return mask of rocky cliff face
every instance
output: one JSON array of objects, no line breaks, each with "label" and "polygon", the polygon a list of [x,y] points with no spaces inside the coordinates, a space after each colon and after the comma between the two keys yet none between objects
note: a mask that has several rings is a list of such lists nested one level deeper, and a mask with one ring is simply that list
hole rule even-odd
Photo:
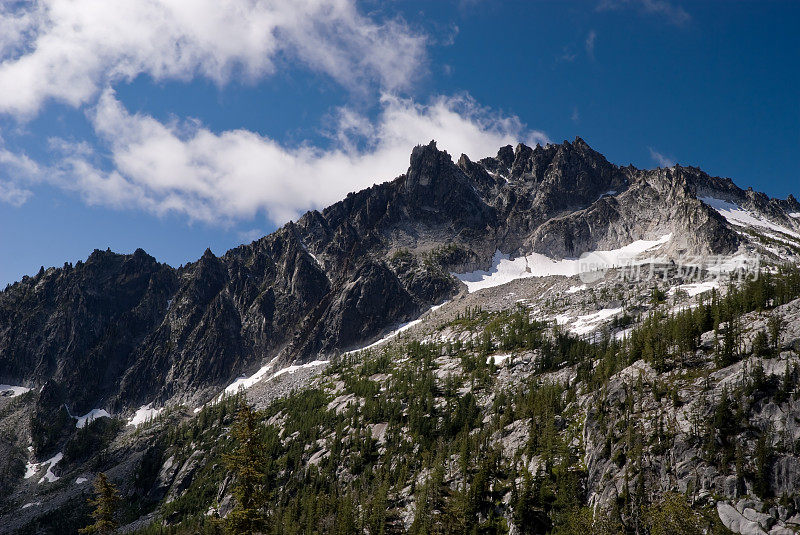
[{"label": "rocky cliff face", "polygon": [[162,320],[167,309],[167,301],[177,288],[177,278],[174,269],[157,262],[140,249],[132,255],[118,255],[110,252],[94,251],[86,261],[56,269],[41,270],[38,274],[8,288],[0,295],[0,383],[41,385],[50,380],[61,383],[74,403],[79,406],[116,393],[117,380],[129,367],[139,347]]},{"label": "rocky cliff face", "polygon": [[[670,263],[663,277],[642,281],[610,276],[586,285],[575,277],[508,274],[500,264],[537,253],[566,263],[586,252],[615,250],[639,240],[659,240],[658,257],[680,262],[682,255],[764,256],[777,260],[800,257],[800,202],[774,199],[690,167],[647,170],[614,166],[580,139],[558,145],[501,147],[496,156],[472,162],[465,154],[455,161],[432,142],[414,148],[406,174],[349,196],[322,211],[312,211],[265,237],[216,257],[208,249],[199,260],[175,270],[139,250],[129,256],[95,250],[85,262],[42,271],[0,291],[0,385],[23,385],[33,390],[12,398],[0,388],[0,531],[72,532],[83,523],[89,477],[103,470],[123,489],[131,529],[155,521],[171,524],[231,509],[230,479],[221,467],[232,410],[231,399],[194,411],[238,377],[272,362],[271,372],[293,363],[282,375],[257,382],[245,395],[266,413],[278,437],[273,443],[281,507],[309,488],[302,467],[317,466],[326,486],[347,485],[389,501],[369,507],[392,512],[385,524],[400,532],[411,529],[435,481],[452,500],[468,487],[480,498],[473,520],[521,526],[522,508],[546,531],[571,508],[587,505],[616,508],[622,520],[637,527],[638,497],[654,498],[674,489],[705,510],[716,506],[723,525],[789,529],[800,525],[798,442],[800,403],[794,384],[800,369],[800,278],[786,274],[779,284],[757,287],[740,303],[738,357],[729,363],[723,351],[731,324],[718,319],[720,307],[690,340],[662,342],[692,328],[691,321],[662,328],[653,326],[682,310],[695,310],[710,290],[729,291],[718,280],[692,280]],[[335,355],[367,344],[415,317],[422,320],[373,351],[336,359]],[[707,426],[733,412],[722,403],[729,395],[737,417],[718,438]],[[163,408],[158,421],[136,427],[126,419],[145,403],[144,418]],[[383,470],[364,470],[365,463],[392,468],[394,483],[366,480]],[[469,274],[499,278],[499,283],[468,287]],[[764,337],[775,317],[785,320],[767,349]],[[324,366],[302,367],[303,362],[330,358],[336,363],[314,378]],[[458,509],[433,501],[434,519]],[[101,407],[112,414],[94,421],[79,417]],[[323,532],[324,518],[307,531]],[[449,466],[436,476],[434,464]]]},{"label": "rocky cliff face", "polygon": [[320,212],[312,211],[270,235],[216,257],[209,250],[196,262],[178,269],[159,263],[140,249],[130,256],[95,250],[85,262],[42,271],[0,292],[0,382],[38,387],[51,380],[64,389],[64,404],[76,415],[100,406],[121,410],[152,402],[207,400],[239,374],[250,372],[275,356],[282,363],[307,360],[361,346],[393,326],[412,319],[432,305],[454,296],[463,288],[449,273],[487,268],[496,249],[514,255],[538,251],[553,258],[574,257],[591,250],[616,248],[638,239],[653,239],[671,232],[670,253],[732,253],[744,239],[719,213],[697,198],[707,194],[726,199],[790,225],[797,225],[786,213],[800,208],[793,197],[784,202],[739,189],[728,180],[710,178],[698,169],[678,167],[648,171],[614,166],[579,138],[559,145],[502,147],[495,157],[473,162],[464,154],[455,162],[433,142],[413,149],[408,171],[396,179],[353,194]]}]

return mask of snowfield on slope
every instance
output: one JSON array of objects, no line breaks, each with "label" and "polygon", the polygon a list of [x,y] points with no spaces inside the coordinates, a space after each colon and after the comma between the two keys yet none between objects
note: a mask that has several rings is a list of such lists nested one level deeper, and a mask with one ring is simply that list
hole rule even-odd
[{"label": "snowfield on slope", "polygon": [[[779,232],[796,238],[800,238],[800,233],[786,227],[773,223],[762,216],[743,209],[735,203],[712,197],[698,197],[702,202],[713,208],[723,216],[730,223],[740,226],[754,226]],[[788,214],[792,217],[796,214]]]},{"label": "snowfield on slope", "polygon": [[0,397],[5,396],[11,397],[15,397],[23,394],[29,391],[31,389],[26,387],[3,384],[0,384]]},{"label": "snowfield on slope", "polygon": [[51,458],[40,463],[34,463],[30,462],[26,463],[26,471],[24,477],[26,479],[33,477],[42,467],[47,466],[46,474],[37,482],[40,484],[45,482],[54,482],[60,478],[52,472],[52,468],[62,460],[63,456],[63,452],[59,452]]},{"label": "snowfield on slope", "polygon": [[95,408],[83,416],[73,417],[77,419],[76,424],[76,428],[82,428],[97,419],[105,417],[112,417],[106,410],[102,409]]},{"label": "snowfield on slope", "polygon": [[378,340],[370,344],[363,347],[346,352],[342,355],[348,355],[374,348],[393,338],[399,334],[421,323],[426,315],[437,310],[448,303],[450,301],[445,301],[440,304],[432,306],[431,308],[421,314],[419,318],[402,324]]},{"label": "snowfield on slope", "polygon": [[669,242],[672,237],[672,233],[655,240],[639,240],[618,249],[593,251],[584,255],[580,258],[566,258],[558,261],[538,253],[534,253],[511,260],[509,255],[497,250],[493,258],[492,267],[487,271],[481,270],[453,275],[466,284],[469,293],[484,289],[502,285],[514,280],[531,277],[542,277],[554,275],[573,276],[592,271],[598,271],[624,265],[630,265],[638,255]]},{"label": "snowfield on slope", "polygon": [[[224,389],[213,402],[218,402],[226,395],[233,395],[243,390],[247,390],[257,383],[275,379],[285,374],[292,374],[301,369],[315,368],[327,365],[330,360],[316,360],[302,364],[293,364],[270,373],[274,369],[278,358],[274,358],[250,376],[242,375]],[[445,305],[446,301],[422,313],[418,319],[402,324],[382,338],[375,342],[364,347],[344,353],[345,355],[375,347],[420,323],[425,315]],[[194,409],[194,413],[199,413],[203,406]]]},{"label": "snowfield on slope", "polygon": [[558,325],[569,325],[569,329],[573,334],[584,335],[596,330],[608,320],[623,312],[623,307],[611,308],[602,309],[593,313],[577,316],[577,317],[566,314],[559,314],[554,317]]},{"label": "snowfield on slope", "polygon": [[[287,373],[291,374],[300,369],[310,368],[327,365],[329,360],[315,360],[304,364],[294,365],[294,364],[278,370],[267,377],[267,373],[274,368],[276,359],[272,359],[271,361],[261,368],[251,376],[241,376],[235,381],[224,389],[222,393],[217,397],[216,401],[220,400],[226,395],[233,395],[241,390],[245,390],[262,380],[269,381]],[[194,410],[199,413],[200,407]]]},{"label": "snowfield on slope", "polygon": [[148,404],[138,408],[132,417],[128,420],[127,425],[137,427],[142,424],[151,421],[163,411],[163,408],[157,409],[152,408],[152,404]]},{"label": "snowfield on slope", "polygon": [[505,361],[509,359],[513,355],[509,354],[497,354],[495,355],[491,355],[487,357],[487,366],[493,360],[496,366],[502,366]]},{"label": "snowfield on slope", "polygon": [[694,297],[699,294],[711,291],[711,290],[720,288],[719,280],[710,280],[701,282],[691,283],[675,286],[669,289],[668,295],[673,296],[676,292],[683,291],[690,297]]}]

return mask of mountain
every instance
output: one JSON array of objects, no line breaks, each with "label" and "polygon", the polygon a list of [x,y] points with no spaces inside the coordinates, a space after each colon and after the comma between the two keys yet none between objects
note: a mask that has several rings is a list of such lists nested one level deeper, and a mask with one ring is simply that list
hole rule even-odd
[{"label": "mountain", "polygon": [[735,252],[744,237],[715,210],[697,199],[705,195],[736,203],[744,209],[752,209],[791,229],[799,225],[786,214],[800,211],[797,200],[781,201],[740,189],[728,180],[709,177],[698,169],[679,167],[646,171],[613,165],[579,138],[561,145],[502,147],[495,157],[473,162],[464,154],[456,163],[433,143],[413,149],[409,170],[396,179],[353,194],[321,212],[310,212],[266,237],[216,258],[208,249],[197,262],[175,269],[159,263],[140,249],[130,256],[95,250],[85,262],[41,271],[0,292],[0,382],[39,387],[49,380],[62,384],[66,403],[75,414],[100,406],[117,411],[170,400],[204,401],[240,374],[250,372],[276,356],[280,362],[306,361],[357,347],[458,293],[459,285],[448,273],[488,267],[495,249],[516,255],[535,252],[559,259],[598,249],[613,249],[634,241],[672,234],[668,250],[675,253],[711,254]]},{"label": "mountain", "polygon": [[[140,249],[130,255],[95,250],[85,262],[41,270],[0,292],[0,382],[8,395],[0,398],[0,426],[7,432],[0,444],[5,459],[1,517],[20,516],[23,496],[32,504],[48,480],[36,485],[23,473],[90,474],[105,466],[121,480],[136,480],[125,492],[145,509],[183,499],[213,465],[177,447],[176,434],[190,428],[213,450],[214,421],[225,422],[225,403],[209,405],[229,385],[253,385],[246,394],[263,408],[286,417],[275,405],[316,392],[315,374],[332,361],[326,376],[338,386],[320,396],[365,398],[355,382],[353,352],[378,340],[398,340],[397,363],[428,354],[413,343],[433,344],[445,360],[432,367],[433,381],[446,381],[441,366],[458,371],[477,358],[483,375],[493,347],[532,351],[530,365],[520,369],[519,384],[482,375],[473,410],[489,418],[485,404],[509,388],[531,389],[559,367],[534,365],[551,336],[544,326],[553,321],[576,336],[561,343],[600,360],[595,338],[611,326],[623,337],[666,302],[660,291],[685,305],[707,290],[723,290],[714,280],[690,281],[679,268],[690,259],[717,258],[717,265],[702,265],[701,276],[754,261],[775,267],[800,258],[800,203],[794,198],[774,199],[688,166],[647,170],[616,166],[578,138],[558,145],[501,147],[496,156],[473,161],[463,154],[456,162],[433,142],[413,148],[406,174],[354,194],[323,210],[309,212],[270,235],[217,257],[208,249],[199,260],[176,269],[160,263]],[[637,262],[667,266],[661,285],[651,279],[622,283],[605,279],[589,289],[578,276],[582,256],[602,254],[620,274]],[[588,409],[593,393],[575,353],[560,362],[576,374],[558,394],[582,399],[580,407],[561,401],[583,415],[583,440],[609,441],[605,421],[598,439],[597,416]],[[583,483],[597,487],[585,496],[609,505],[608,480],[620,487],[626,462],[612,470],[606,464],[623,438],[614,434],[607,451],[584,450],[594,460]],[[383,364],[366,378],[392,393],[391,404],[412,404],[417,378],[403,391],[387,377],[402,376],[401,368]],[[527,342],[502,342],[520,305],[543,317],[525,334]],[[603,403],[626,403],[628,378],[616,367],[603,377]],[[83,491],[55,483],[44,512],[58,511]],[[455,411],[468,410],[444,383],[425,395]],[[630,373],[648,375],[655,390],[663,370],[650,359]],[[166,416],[142,436],[137,424],[160,411]],[[29,504],[13,529],[21,529],[40,512]],[[435,453],[419,432],[410,447]],[[687,382],[677,396],[690,399],[700,386]],[[414,501],[414,492],[402,491],[394,499]],[[225,499],[227,487],[214,479],[214,489]],[[696,369],[715,360],[705,352]],[[555,417],[557,431],[565,431],[569,424]],[[336,432],[323,426],[314,433]],[[307,440],[298,447],[314,450]]]}]

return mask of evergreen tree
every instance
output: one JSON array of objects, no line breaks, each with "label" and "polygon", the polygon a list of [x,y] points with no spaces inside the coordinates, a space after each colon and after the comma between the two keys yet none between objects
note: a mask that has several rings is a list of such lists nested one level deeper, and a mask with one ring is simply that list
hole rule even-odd
[{"label": "evergreen tree", "polygon": [[512,503],[513,507],[512,520],[521,534],[529,534],[546,532],[550,527],[550,521],[539,500],[540,490],[540,482],[536,481],[526,468],[523,473],[523,480],[521,488],[515,490],[512,497]]},{"label": "evergreen tree", "polygon": [[387,510],[389,506],[388,495],[388,482],[384,480],[380,485],[377,492],[371,501],[369,509],[369,516],[367,520],[370,535],[385,535],[386,531]]},{"label": "evergreen tree", "polygon": [[735,453],[735,473],[736,479],[735,498],[746,494],[746,488],[745,479],[746,475],[745,466],[745,452],[741,442],[737,442]]},{"label": "evergreen tree", "polygon": [[770,474],[772,451],[771,441],[769,432],[763,432],[756,443],[754,456],[755,464],[753,488],[755,494],[762,499],[769,497],[770,487]]},{"label": "evergreen tree", "polygon": [[763,357],[767,356],[768,350],[768,345],[767,334],[763,331],[759,331],[755,336],[753,341],[752,348],[752,352],[755,357]]},{"label": "evergreen tree", "polygon": [[684,496],[673,492],[667,492],[661,501],[652,505],[647,508],[646,517],[650,535],[672,535],[676,534],[689,535],[700,535],[706,532],[701,517],[694,512]]},{"label": "evergreen tree", "polygon": [[786,363],[785,371],[778,390],[775,395],[775,402],[782,403],[788,400],[794,389],[795,382],[794,378],[796,374],[794,368],[790,368],[788,360]]},{"label": "evergreen tree", "polygon": [[226,456],[227,465],[234,473],[234,490],[235,506],[226,519],[228,533],[236,535],[249,535],[265,531],[267,523],[264,508],[266,500],[264,493],[264,465],[265,457],[260,425],[255,410],[242,399],[237,412],[236,420],[231,431],[235,443],[233,453]]},{"label": "evergreen tree", "polygon": [[625,535],[625,530],[619,518],[619,512],[612,508],[600,510],[595,512],[589,507],[582,507],[571,510],[562,523],[553,531],[554,535]]},{"label": "evergreen tree", "polygon": [[777,313],[773,313],[770,317],[768,321],[769,339],[772,350],[777,351],[779,346],[781,333],[784,331],[784,319]]},{"label": "evergreen tree", "polygon": [[94,523],[79,530],[82,533],[104,535],[115,533],[118,525],[114,518],[120,499],[117,489],[112,483],[108,481],[107,476],[103,472],[99,473],[94,482],[95,497],[88,500],[88,502],[94,509],[90,516],[94,519]]}]

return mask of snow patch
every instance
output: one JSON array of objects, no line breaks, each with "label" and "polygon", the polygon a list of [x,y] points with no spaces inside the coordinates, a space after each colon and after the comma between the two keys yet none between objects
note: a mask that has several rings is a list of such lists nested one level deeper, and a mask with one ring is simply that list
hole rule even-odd
[{"label": "snow patch", "polygon": [[47,466],[47,470],[44,476],[39,480],[39,484],[46,482],[53,482],[59,479],[52,471],[52,469],[63,457],[63,453],[60,452],[49,459],[40,463],[34,463],[30,462],[26,463],[26,471],[24,477],[26,479],[33,477],[39,470],[45,466]]},{"label": "snow patch", "polygon": [[511,354],[501,354],[499,355],[490,355],[487,359],[487,366],[494,358],[494,362],[496,366],[501,366],[505,361],[511,357]]},{"label": "snow patch", "polygon": [[241,390],[247,389],[265,377],[269,371],[273,368],[277,359],[277,356],[250,376],[241,376],[223,390],[218,399],[220,399],[226,394],[232,395],[235,394]]},{"label": "snow patch", "polygon": [[0,384],[0,398],[5,396],[10,397],[15,397],[23,394],[29,391],[31,389],[26,387],[3,384]]},{"label": "snow patch", "polygon": [[39,480],[39,484],[40,484],[46,481],[51,483],[59,479],[52,471],[53,467],[63,458],[63,453],[60,452],[47,461],[44,462],[48,464],[47,470],[44,476]]},{"label": "snow patch", "polygon": [[38,471],[39,465],[38,463],[33,463],[29,461],[26,464],[26,471],[24,477],[26,479],[28,479],[34,475]]},{"label": "snow patch", "polygon": [[598,200],[602,199],[603,197],[616,195],[618,191],[614,190],[610,190],[602,194],[598,197]]},{"label": "snow patch", "polygon": [[796,218],[800,218],[800,212],[795,212],[791,213],[788,213],[789,217]]},{"label": "snow patch", "polygon": [[712,197],[699,197],[700,200],[720,213],[729,222],[741,226],[754,226],[774,230],[800,239],[800,234],[788,228],[776,224],[768,220],[762,216],[743,209],[734,203]]},{"label": "snow patch", "polygon": [[488,271],[481,270],[453,275],[466,284],[469,293],[501,285],[517,279],[558,275],[570,277],[588,271],[630,264],[637,255],[664,244],[672,238],[672,234],[668,234],[656,240],[638,240],[616,250],[600,250],[584,255],[592,260],[588,262],[585,258],[566,258],[558,261],[538,253],[534,253],[511,260],[509,255],[497,250],[493,257],[492,266]]},{"label": "snow patch", "polygon": [[566,325],[571,323],[569,329],[572,333],[580,335],[589,333],[597,329],[603,323],[607,320],[623,311],[623,308],[618,308],[602,309],[596,312],[589,314],[575,317],[564,314],[560,314],[554,317],[558,325]]},{"label": "snow patch", "polygon": [[402,332],[422,322],[421,318],[416,320],[402,324],[397,328],[378,340],[364,347],[346,352],[344,355],[348,355],[373,348],[393,338]]},{"label": "snow patch", "polygon": [[77,418],[76,427],[78,428],[82,428],[89,424],[96,419],[107,417],[112,417],[106,410],[102,409],[92,409],[90,412],[84,415]]},{"label": "snow patch", "polygon": [[633,330],[633,327],[629,327],[614,334],[614,339],[618,341],[621,341],[628,337],[629,337]]},{"label": "snow patch", "polygon": [[25,509],[34,506],[40,506],[42,502],[38,501],[36,502],[30,502],[25,504],[21,506],[21,509]]},{"label": "snow patch", "polygon": [[[797,246],[797,243],[795,240],[787,239],[784,235],[768,232],[764,232],[763,235],[769,238],[785,244]],[[782,256],[779,253],[778,256]]]},{"label": "snow patch", "polygon": [[305,252],[309,254],[316,264],[320,267],[322,267],[322,264],[316,256],[310,251],[305,243],[301,241],[301,245]]},{"label": "snow patch", "polygon": [[281,369],[274,373],[270,378],[270,380],[278,377],[285,374],[292,374],[301,369],[310,368],[325,365],[330,362],[327,360],[315,360],[304,364],[296,365],[291,365],[287,367]]},{"label": "snow patch", "polygon": [[708,281],[685,284],[673,287],[668,291],[668,295],[673,295],[678,291],[683,291],[687,293],[690,298],[700,294],[719,288],[719,280],[714,280],[712,281]]},{"label": "snow patch", "polygon": [[583,285],[576,286],[572,286],[564,293],[571,294],[576,293],[587,289],[587,287],[584,283]]},{"label": "snow patch", "polygon": [[[269,372],[274,369],[277,358],[277,356],[250,376],[241,376],[225,388],[221,394],[214,401],[219,402],[226,394],[232,395],[242,390],[246,390],[258,382],[264,380],[271,380],[287,373],[292,374],[300,369],[320,366],[328,364],[329,360],[315,360],[308,363],[297,365],[291,365],[275,372],[268,376]],[[381,343],[387,339],[414,326],[422,321],[422,316],[429,312],[434,311],[448,302],[446,301],[439,305],[433,306],[418,319],[404,324],[394,331],[382,339],[363,348],[345,353],[348,354],[375,346]],[[196,414],[202,410],[203,405],[192,410]]]},{"label": "snow patch", "polygon": [[138,408],[134,415],[128,420],[127,425],[132,426],[138,426],[144,423],[151,421],[163,411],[163,408],[156,409],[152,408],[151,403]]},{"label": "snow patch", "polygon": [[88,481],[88,479],[84,477],[78,477],[75,482],[78,485],[82,484]]},{"label": "snow patch", "polygon": [[355,353],[373,348],[391,339],[401,333],[415,326],[422,322],[424,316],[437,310],[449,302],[449,300],[438,305],[434,305],[427,311],[422,313],[418,319],[401,324],[398,328],[392,331],[380,339],[366,346],[344,353],[344,355],[354,354]]},{"label": "snow patch", "polygon": [[[328,360],[317,360],[307,363],[299,365],[292,365],[277,371],[271,375],[267,375],[275,366],[277,360],[277,356],[257,371],[252,376],[241,376],[224,390],[216,399],[218,403],[226,394],[232,395],[249,388],[260,381],[265,380],[271,380],[286,373],[293,373],[300,369],[314,367],[330,363]],[[202,406],[194,409],[195,415],[202,410]]]}]

